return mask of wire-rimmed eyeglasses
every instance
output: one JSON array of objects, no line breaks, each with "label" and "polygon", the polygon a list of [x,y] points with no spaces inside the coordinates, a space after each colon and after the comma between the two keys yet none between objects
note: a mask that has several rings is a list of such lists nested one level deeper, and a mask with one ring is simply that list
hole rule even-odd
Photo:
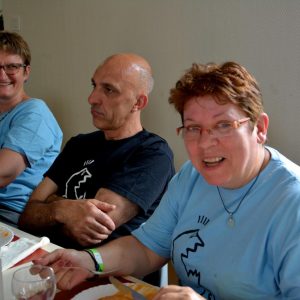
[{"label": "wire-rimmed eyeglasses", "polygon": [[219,122],[212,127],[210,128],[205,128],[198,126],[195,125],[185,126],[178,127],[176,130],[178,135],[182,134],[182,137],[186,140],[195,140],[199,138],[203,133],[203,131],[205,131],[211,136],[216,138],[220,138],[225,137],[231,135],[233,129],[237,129],[238,128],[244,123],[248,122],[250,119],[248,116],[247,118],[243,118],[238,120],[230,121],[223,121]]},{"label": "wire-rimmed eyeglasses", "polygon": [[17,73],[20,69],[21,68],[28,66],[26,64],[18,63],[9,63],[11,64],[0,65],[0,70],[3,69],[6,74],[9,75],[13,75]]}]

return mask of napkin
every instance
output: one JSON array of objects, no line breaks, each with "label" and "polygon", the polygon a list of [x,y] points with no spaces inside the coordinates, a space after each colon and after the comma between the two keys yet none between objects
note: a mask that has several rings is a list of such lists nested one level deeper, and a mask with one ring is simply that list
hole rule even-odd
[{"label": "napkin", "polygon": [[50,243],[50,241],[48,237],[43,237],[39,239],[34,239],[36,240],[25,238],[26,237],[22,237],[17,240],[9,243],[8,245],[4,246],[2,246],[0,252],[0,256],[2,264],[2,271],[3,271],[11,267],[17,263],[21,260],[33,253],[33,252],[39,248],[44,246]]}]

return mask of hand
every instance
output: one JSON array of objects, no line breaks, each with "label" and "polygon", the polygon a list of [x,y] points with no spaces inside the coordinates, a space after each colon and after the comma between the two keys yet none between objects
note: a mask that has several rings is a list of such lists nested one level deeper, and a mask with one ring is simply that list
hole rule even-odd
[{"label": "hand", "polygon": [[204,300],[205,298],[200,295],[193,290],[193,289],[189,287],[185,287],[174,285],[169,285],[160,289],[158,293],[153,299],[153,300],[157,300],[161,299],[165,300],[172,299],[177,299],[182,300],[180,299],[191,300]]},{"label": "hand", "polygon": [[[90,272],[85,270],[85,268],[94,269],[94,264],[88,253],[82,251],[78,251],[69,249],[60,249],[52,252],[40,258],[32,261],[35,264],[49,266],[53,269],[55,274],[57,283],[57,287],[62,290],[68,290],[72,288],[81,282],[88,278],[93,276]],[[70,267],[81,267],[84,269],[73,269]]]},{"label": "hand", "polygon": [[64,232],[83,246],[89,246],[94,244],[98,244],[109,236],[115,228],[115,225],[113,221],[107,214],[107,213],[115,208],[115,206],[95,199],[90,199],[86,200],[68,200],[67,205],[65,208],[67,211],[62,221],[64,224]]}]

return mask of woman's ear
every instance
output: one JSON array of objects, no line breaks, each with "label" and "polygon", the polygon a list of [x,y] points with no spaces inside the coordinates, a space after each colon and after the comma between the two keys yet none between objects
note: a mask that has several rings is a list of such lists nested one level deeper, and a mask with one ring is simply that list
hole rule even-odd
[{"label": "woman's ear", "polygon": [[265,144],[267,140],[267,134],[269,123],[269,118],[267,114],[262,112],[257,121],[256,128],[257,126],[257,142],[261,144]]},{"label": "woman's ear", "polygon": [[145,95],[139,95],[131,111],[134,112],[140,110],[142,110],[148,103],[148,97]]},{"label": "woman's ear", "polygon": [[29,78],[30,70],[31,72],[31,66],[29,65],[25,67],[24,70],[24,82],[27,82]]}]

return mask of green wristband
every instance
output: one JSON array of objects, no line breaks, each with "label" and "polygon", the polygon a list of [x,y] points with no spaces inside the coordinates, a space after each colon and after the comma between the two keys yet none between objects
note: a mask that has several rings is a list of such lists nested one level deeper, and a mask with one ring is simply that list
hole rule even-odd
[{"label": "green wristband", "polygon": [[101,255],[97,249],[96,248],[93,248],[89,249],[84,249],[85,252],[89,253],[95,264],[95,270],[100,272],[104,271],[104,264]]}]

